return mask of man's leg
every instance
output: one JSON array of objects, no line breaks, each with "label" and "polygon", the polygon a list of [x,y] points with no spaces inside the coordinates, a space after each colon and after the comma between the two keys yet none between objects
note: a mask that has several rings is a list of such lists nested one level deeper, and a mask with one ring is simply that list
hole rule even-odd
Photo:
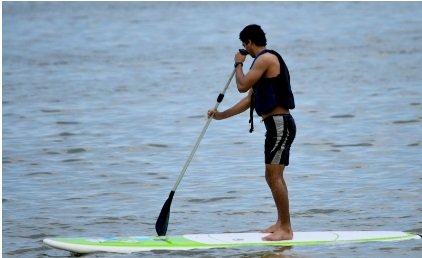
[{"label": "man's leg", "polygon": [[273,233],[262,240],[270,241],[291,240],[293,237],[293,232],[291,226],[289,209],[289,205],[288,192],[286,184],[283,177],[284,167],[286,166],[282,165],[266,164],[266,180],[271,190],[277,209],[278,214],[278,218],[276,224],[261,232],[268,233]]}]

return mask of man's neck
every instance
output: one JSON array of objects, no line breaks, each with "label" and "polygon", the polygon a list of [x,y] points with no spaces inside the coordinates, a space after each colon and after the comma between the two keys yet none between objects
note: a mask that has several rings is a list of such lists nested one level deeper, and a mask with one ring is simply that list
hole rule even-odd
[{"label": "man's neck", "polygon": [[252,53],[254,58],[262,51],[266,49],[266,47],[264,46],[255,46],[253,49],[253,53]]}]

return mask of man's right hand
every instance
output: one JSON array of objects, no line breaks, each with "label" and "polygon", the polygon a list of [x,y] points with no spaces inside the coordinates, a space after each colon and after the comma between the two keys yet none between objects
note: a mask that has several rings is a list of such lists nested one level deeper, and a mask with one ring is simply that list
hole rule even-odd
[{"label": "man's right hand", "polygon": [[207,114],[209,119],[210,118],[212,117],[213,119],[220,120],[222,119],[221,114],[221,112],[218,112],[218,111],[214,109],[210,109]]}]

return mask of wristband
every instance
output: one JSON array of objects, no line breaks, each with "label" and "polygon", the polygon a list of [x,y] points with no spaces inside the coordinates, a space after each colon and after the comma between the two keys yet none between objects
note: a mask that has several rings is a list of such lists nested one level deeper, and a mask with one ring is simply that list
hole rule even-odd
[{"label": "wristband", "polygon": [[243,63],[241,62],[236,62],[234,65],[235,69],[238,65],[241,65],[243,68]]}]

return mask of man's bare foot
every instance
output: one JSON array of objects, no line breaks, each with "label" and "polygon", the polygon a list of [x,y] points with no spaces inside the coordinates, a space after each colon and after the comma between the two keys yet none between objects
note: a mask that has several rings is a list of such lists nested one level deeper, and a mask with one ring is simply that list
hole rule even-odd
[{"label": "man's bare foot", "polygon": [[291,230],[287,230],[279,229],[278,230],[271,234],[261,239],[264,241],[277,241],[288,240],[292,240],[293,238],[293,233]]},{"label": "man's bare foot", "polygon": [[271,226],[266,229],[262,230],[261,233],[273,233],[278,230],[280,226],[277,224],[275,224]]}]

